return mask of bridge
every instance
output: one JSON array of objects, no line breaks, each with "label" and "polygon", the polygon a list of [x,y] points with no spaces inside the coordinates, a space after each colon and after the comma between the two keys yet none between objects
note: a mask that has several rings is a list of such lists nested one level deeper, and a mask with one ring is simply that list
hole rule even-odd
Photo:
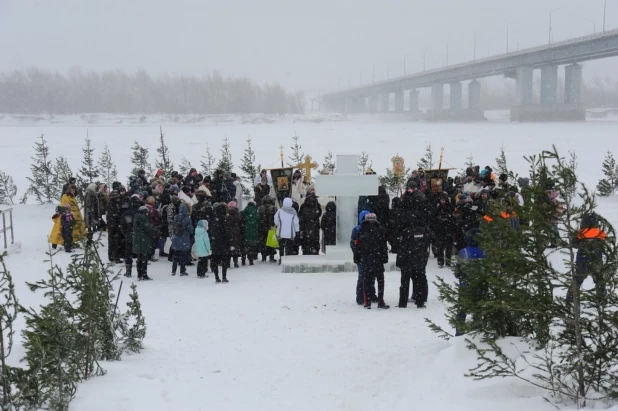
[{"label": "bridge", "polygon": [[[427,113],[427,119],[437,121],[483,120],[485,116],[482,107],[480,78],[501,75],[516,80],[516,105],[511,108],[511,121],[546,121],[585,120],[585,109],[581,100],[583,62],[597,59],[618,56],[618,29],[481,59],[391,79],[327,94],[321,96],[320,103],[327,111],[349,113],[390,112],[391,94],[394,94],[394,112],[404,113],[404,98],[407,93],[409,101],[409,113],[413,116],[420,117],[418,98],[420,88],[431,87],[431,108]],[[541,70],[540,104],[533,104],[533,74],[536,69]],[[564,66],[565,92],[563,101],[558,101],[558,71],[560,66]],[[449,108],[444,108],[444,87],[449,84]],[[463,104],[463,82],[467,82],[467,106]]]}]

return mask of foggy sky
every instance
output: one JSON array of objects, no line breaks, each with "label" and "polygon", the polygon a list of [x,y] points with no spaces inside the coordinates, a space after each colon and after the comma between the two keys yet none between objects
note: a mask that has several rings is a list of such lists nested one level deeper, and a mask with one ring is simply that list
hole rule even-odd
[{"label": "foggy sky", "polygon": [[[472,60],[475,34],[477,39],[477,58],[505,52],[507,23],[511,50],[548,43],[549,11],[558,8],[553,14],[554,42],[592,33],[594,20],[598,32],[602,29],[604,0],[244,0],[0,0],[0,70],[18,69],[34,66],[66,72],[73,66],[97,70],[121,68],[131,72],[143,67],[152,74],[168,73],[205,74],[218,70],[227,75],[247,76],[261,83],[276,81],[289,88],[302,89],[311,94],[359,84],[362,71],[363,83],[370,82],[374,66],[377,80],[392,77],[402,75],[405,55],[408,74],[422,70],[425,49],[427,69],[444,66],[448,43],[450,64]],[[617,58],[585,63],[584,76],[589,79],[595,74],[616,76]],[[618,28],[618,0],[608,0],[606,29]]]}]

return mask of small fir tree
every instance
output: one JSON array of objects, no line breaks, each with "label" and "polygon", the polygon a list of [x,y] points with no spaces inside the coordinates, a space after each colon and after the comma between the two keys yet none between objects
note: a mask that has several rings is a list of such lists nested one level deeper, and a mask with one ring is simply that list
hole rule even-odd
[{"label": "small fir tree", "polygon": [[103,151],[99,160],[98,167],[100,171],[102,180],[109,187],[111,187],[113,182],[117,181],[118,175],[116,167],[112,159],[110,150],[106,142]]},{"label": "small fir tree", "polygon": [[392,169],[387,169],[386,175],[379,177],[380,184],[384,187],[391,196],[399,196],[405,187],[406,181],[406,177],[411,173],[409,168],[405,170],[404,174],[398,175],[393,173]]},{"label": "small fir tree", "polygon": [[141,145],[136,141],[135,141],[133,146],[131,147],[132,151],[131,163],[133,166],[132,172],[131,170],[132,175],[128,177],[129,182],[133,178],[138,175],[138,171],[142,170],[146,171],[147,175],[153,175],[152,168],[149,162],[149,150]]},{"label": "small fir tree", "polygon": [[618,190],[618,165],[615,160],[612,152],[608,150],[605,158],[602,164],[602,169],[604,176],[604,178],[600,180],[597,186],[597,190],[600,196],[608,196],[616,194]]},{"label": "small fir tree", "polygon": [[509,170],[507,164],[507,159],[506,157],[504,145],[501,146],[501,147],[499,156],[495,159],[496,163],[496,169],[497,175],[499,175],[504,174],[508,176],[510,175]]},{"label": "small fir tree", "polygon": [[83,193],[85,193],[88,185],[97,181],[100,174],[99,169],[94,159],[94,149],[92,145],[87,131],[87,136],[85,140],[85,146],[82,150],[83,154],[82,165],[78,172],[77,181]]},{"label": "small fir tree", "polygon": [[158,155],[159,153],[159,158],[155,162],[155,167],[162,170],[164,176],[170,176],[172,171],[174,167],[170,159],[169,150],[166,144],[165,145],[164,135],[162,131],[162,127],[160,125],[160,145],[157,149]]},{"label": "small fir tree", "polygon": [[130,300],[127,304],[128,310],[120,317],[119,328],[122,334],[121,344],[122,350],[136,353],[141,351],[143,347],[143,341],[146,335],[146,328],[145,319],[143,315],[137,291],[137,287],[134,282],[131,286],[132,293],[129,295]]},{"label": "small fir tree", "polygon": [[247,146],[244,152],[240,167],[243,173],[242,179],[245,183],[245,187],[243,187],[244,195],[245,199],[250,199],[252,196],[252,191],[247,188],[249,187],[253,187],[256,176],[260,173],[261,169],[261,165],[255,165],[256,158],[255,153],[252,148],[251,142],[251,138],[249,136],[246,142],[247,142]]},{"label": "small fir tree", "polygon": [[28,366],[27,377],[29,383],[25,385],[23,395],[24,399],[32,409],[41,408],[45,405],[54,410],[68,410],[70,401],[74,398],[80,378],[80,360],[82,352],[79,348],[79,331],[75,324],[75,311],[69,299],[71,294],[63,271],[53,263],[53,255],[49,253],[51,267],[48,271],[48,278],[27,284],[31,291],[42,291],[49,302],[41,306],[39,310],[24,309],[26,327],[22,332],[25,356],[22,361]]},{"label": "small fir tree", "polygon": [[372,164],[372,162],[370,161],[368,153],[364,151],[362,151],[358,158],[358,165],[359,173],[361,174],[365,174],[367,170],[371,168]]},{"label": "small fir tree", "polygon": [[[486,251],[486,258],[465,265],[464,287],[448,286],[444,280],[437,282],[441,299],[446,302],[449,322],[470,335],[466,342],[478,357],[478,365],[469,372],[468,376],[479,380],[498,377],[514,377],[548,390],[556,401],[570,401],[582,408],[591,400],[606,400],[618,397],[618,325],[615,314],[618,310],[618,249],[614,228],[596,212],[594,196],[578,181],[574,161],[561,158],[555,147],[529,159],[532,179],[528,192],[531,198],[522,208],[504,209],[510,217],[514,212],[522,218],[532,221],[526,230],[513,229],[512,218],[501,218],[494,208],[494,222],[482,223],[481,248]],[[530,348],[514,357],[506,354],[501,340],[505,336],[515,336]],[[606,234],[594,240],[582,240],[582,222],[598,220],[597,228]],[[554,241],[564,257],[563,264],[555,264],[545,249],[549,241]],[[561,200],[560,207],[546,193],[549,181],[553,182]],[[559,218],[558,235],[554,236],[545,229],[550,218]],[[592,275],[593,287],[581,283],[587,275]],[[432,323],[432,328],[448,338],[448,334]],[[585,267],[579,260],[582,255],[586,257]],[[469,314],[469,321],[463,320],[463,312]]]},{"label": "small fir tree", "polygon": [[330,174],[333,174],[335,170],[336,166],[335,161],[333,158],[333,153],[329,151],[325,157],[324,158],[322,165],[324,170],[328,170]]},{"label": "small fir tree", "polygon": [[5,205],[14,205],[14,200],[13,200],[17,193],[17,187],[14,183],[13,178],[9,175],[1,171],[0,172],[0,204]]},{"label": "small fir tree", "polygon": [[56,158],[54,167],[53,180],[54,190],[56,198],[60,199],[64,193],[63,192],[63,188],[65,184],[69,183],[69,181],[73,176],[71,169],[67,161],[66,157],[62,156]]},{"label": "small fir tree", "polygon": [[27,191],[24,195],[24,199],[27,199],[27,194],[33,194],[39,204],[51,204],[56,201],[53,184],[53,169],[49,155],[49,149],[43,135],[40,135],[40,142],[35,142],[35,157],[31,158],[34,162],[31,166],[32,177],[28,177],[30,185]]},{"label": "small fir tree", "polygon": [[216,163],[216,159],[212,154],[209,146],[207,143],[206,147],[205,154],[202,158],[203,159],[200,163],[202,170],[202,174],[205,176],[212,176],[214,172],[214,167]]},{"label": "small fir tree", "polygon": [[216,169],[223,172],[224,174],[228,174],[232,173],[234,168],[232,159],[232,155],[230,150],[230,146],[227,137],[224,137],[221,149],[221,156],[217,164]]},{"label": "small fir tree", "polygon": [[[304,161],[305,155],[302,151],[302,146],[299,142],[300,137],[296,135],[293,138],[294,144],[289,148],[292,150],[292,154],[287,158],[289,159],[288,164],[289,167],[296,167]],[[305,174],[305,169],[300,169],[303,174]]]},{"label": "small fir tree", "polygon": [[179,168],[179,173],[183,176],[187,176],[191,170],[192,166],[187,158],[183,156],[181,156]]},{"label": "small fir tree", "polygon": [[0,392],[0,409],[5,410],[9,410],[16,409],[14,402],[18,394],[16,390],[15,372],[14,368],[8,365],[7,360],[11,353],[13,348],[14,324],[17,318],[19,304],[16,296],[12,277],[5,264],[4,259],[7,254],[5,253],[0,255]]},{"label": "small fir tree", "polygon": [[433,153],[431,143],[428,143],[426,147],[426,151],[424,157],[420,159],[417,163],[418,168],[425,170],[432,169],[433,169],[434,164],[433,159]]}]

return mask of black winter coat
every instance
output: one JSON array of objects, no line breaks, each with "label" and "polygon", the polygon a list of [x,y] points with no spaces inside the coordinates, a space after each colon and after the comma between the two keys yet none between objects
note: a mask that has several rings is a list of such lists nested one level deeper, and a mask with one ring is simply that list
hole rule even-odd
[{"label": "black winter coat", "polygon": [[438,205],[433,223],[433,234],[440,239],[450,237],[452,237],[456,230],[456,224],[454,214],[454,207],[449,203],[443,204],[445,205],[440,204]]},{"label": "black winter coat", "polygon": [[389,221],[387,234],[387,238],[391,246],[391,253],[397,254],[400,247],[400,241],[401,243],[400,235],[400,224],[404,211],[401,207],[401,201],[394,201],[399,199],[397,198],[393,200],[393,207],[390,211],[390,217]]},{"label": "black winter coat", "polygon": [[365,273],[384,273],[384,264],[388,263],[388,252],[387,243],[384,230],[379,222],[374,220],[365,220],[361,225],[358,235],[358,241],[357,248],[362,266]]},{"label": "black winter coat", "polygon": [[121,204],[119,200],[111,200],[107,207],[106,213],[107,217],[107,225],[109,230],[120,231],[122,226],[122,217],[123,211],[121,207]]},{"label": "black winter coat", "polygon": [[383,186],[379,186],[379,195],[370,197],[372,211],[376,214],[378,220],[382,225],[383,227],[387,227],[390,219],[389,215],[390,213],[390,198]]},{"label": "black winter coat", "polygon": [[266,238],[269,230],[275,225],[274,220],[274,216],[276,213],[276,208],[274,205],[274,200],[269,197],[265,198],[266,203],[258,208],[259,220],[259,225],[258,234],[263,247],[265,246]]},{"label": "black winter coat", "polygon": [[133,232],[134,220],[139,208],[143,205],[142,201],[132,197],[129,210],[125,212],[122,216],[122,232],[127,243],[132,243],[133,239]]},{"label": "black winter coat", "polygon": [[421,267],[426,266],[428,260],[429,254],[428,248],[431,241],[431,236],[430,227],[426,218],[423,218],[423,213],[413,209],[403,208],[399,223],[399,235],[400,241],[396,264],[398,268],[409,267]]},{"label": "black winter coat", "polygon": [[242,253],[244,242],[244,228],[243,219],[238,209],[233,207],[229,209],[227,219],[227,230],[229,235],[230,241],[230,255],[235,256],[240,256]]},{"label": "black winter coat", "polygon": [[303,249],[303,253],[307,254],[308,253],[315,254],[319,253],[320,247],[320,218],[322,214],[322,210],[315,196],[310,195],[306,199],[304,203],[300,208],[299,215],[299,224],[301,239],[301,244]]},{"label": "black winter coat", "polygon": [[209,225],[209,236],[210,238],[212,255],[219,256],[229,256],[231,243],[226,215],[226,209],[224,205],[218,205],[213,211],[213,216]]},{"label": "black winter coat", "polygon": [[322,217],[321,223],[321,227],[323,231],[324,235],[324,245],[336,245],[336,206],[335,202],[331,201],[326,205],[326,211]]}]

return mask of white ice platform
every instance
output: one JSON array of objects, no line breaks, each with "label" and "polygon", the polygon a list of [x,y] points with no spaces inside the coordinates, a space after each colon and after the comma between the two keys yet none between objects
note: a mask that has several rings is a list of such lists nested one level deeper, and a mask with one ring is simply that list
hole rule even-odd
[{"label": "white ice platform", "polygon": [[[351,260],[335,260],[329,259],[324,255],[300,255],[296,256],[283,256],[281,265],[283,273],[316,273],[331,272],[335,273],[346,272],[357,272],[357,266]],[[395,266],[396,258],[395,254],[389,254],[389,263],[385,264],[385,272],[398,271],[400,270]]]}]

